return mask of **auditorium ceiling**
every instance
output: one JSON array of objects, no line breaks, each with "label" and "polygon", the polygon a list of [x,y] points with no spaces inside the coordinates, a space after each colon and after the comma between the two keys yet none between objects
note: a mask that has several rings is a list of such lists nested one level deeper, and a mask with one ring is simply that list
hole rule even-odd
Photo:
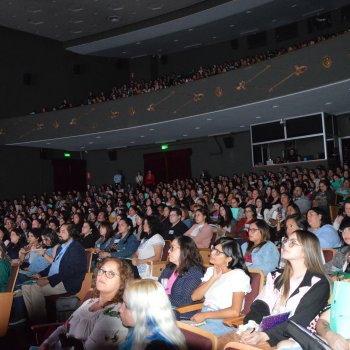
[{"label": "auditorium ceiling", "polygon": [[326,19],[322,15],[334,9],[350,4],[348,0],[230,0],[210,0],[204,1],[194,0],[41,0],[2,0],[0,4],[0,25],[17,30],[56,40],[62,42],[65,48],[76,53],[130,58],[146,55],[162,55],[234,39],[261,31],[282,26],[302,19],[316,16],[320,22]]}]

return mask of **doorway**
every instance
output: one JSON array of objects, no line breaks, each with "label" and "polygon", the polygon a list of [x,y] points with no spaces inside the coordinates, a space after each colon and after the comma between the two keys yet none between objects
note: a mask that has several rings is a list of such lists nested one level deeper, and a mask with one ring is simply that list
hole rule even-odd
[{"label": "doorway", "polygon": [[171,183],[176,179],[180,179],[191,178],[191,159],[192,149],[186,149],[182,150],[170,151],[147,154],[143,154],[144,162],[144,174],[146,175],[149,169],[155,176],[156,183],[161,182]]},{"label": "doorway", "polygon": [[54,190],[59,191],[66,192],[74,190],[81,191],[86,191],[87,180],[86,177],[86,161],[77,159],[53,159],[52,161],[54,182]]}]

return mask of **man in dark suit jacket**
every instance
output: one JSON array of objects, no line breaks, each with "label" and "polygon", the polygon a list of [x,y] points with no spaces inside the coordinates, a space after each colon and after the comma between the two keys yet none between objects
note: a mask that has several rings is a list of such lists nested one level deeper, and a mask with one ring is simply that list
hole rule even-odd
[{"label": "man in dark suit jacket", "polygon": [[42,322],[46,320],[45,296],[61,294],[67,293],[72,294],[76,294],[80,290],[86,273],[87,259],[86,253],[82,245],[73,239],[76,233],[74,226],[70,224],[63,224],[60,229],[59,237],[61,245],[57,250],[55,259],[51,265],[34,277],[38,278],[36,284],[30,285],[22,285],[22,291],[24,300],[30,320],[33,322]]}]

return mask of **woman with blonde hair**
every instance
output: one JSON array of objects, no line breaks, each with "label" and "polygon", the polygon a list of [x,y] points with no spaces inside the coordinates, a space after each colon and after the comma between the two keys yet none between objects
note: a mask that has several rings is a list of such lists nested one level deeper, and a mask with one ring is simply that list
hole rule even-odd
[{"label": "woman with blonde hair", "polygon": [[[268,316],[285,312],[290,312],[290,319],[302,326],[307,327],[311,330],[315,325],[315,318],[319,313],[327,304],[330,292],[330,285],[323,268],[320,245],[317,237],[310,232],[298,230],[286,238],[282,256],[285,261],[285,267],[283,271],[278,271],[268,274],[265,287],[253,303],[250,310],[244,321],[253,320],[260,323],[264,316]],[[242,342],[248,344],[258,344],[267,340],[271,346],[275,346],[278,342],[290,338],[286,330],[287,324],[287,320],[275,325],[271,328],[265,331],[260,331],[254,332],[248,331],[244,333],[241,338]]]},{"label": "woman with blonde hair", "polygon": [[125,342],[120,348],[124,350],[179,350],[186,349],[184,336],[177,326],[174,314],[168,297],[164,289],[160,283],[156,281],[148,279],[142,280],[134,280],[127,285],[123,298],[123,303],[119,311],[123,325],[131,328],[128,337]]}]

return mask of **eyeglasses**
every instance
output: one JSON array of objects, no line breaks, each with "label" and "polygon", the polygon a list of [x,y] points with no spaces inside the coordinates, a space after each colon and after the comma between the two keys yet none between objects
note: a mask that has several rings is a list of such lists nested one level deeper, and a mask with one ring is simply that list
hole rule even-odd
[{"label": "eyeglasses", "polygon": [[97,275],[100,276],[102,276],[104,273],[108,279],[111,279],[115,277],[115,276],[119,276],[116,272],[112,271],[107,271],[102,269],[98,269],[97,271]]},{"label": "eyeglasses", "polygon": [[249,232],[256,233],[254,232],[259,231],[259,229],[257,228],[249,228],[248,231]]},{"label": "eyeglasses", "polygon": [[180,247],[174,246],[171,245],[169,249],[172,253],[175,249],[179,248]]},{"label": "eyeglasses", "polygon": [[218,255],[222,254],[226,255],[224,252],[217,249],[213,247],[211,248],[212,254],[213,252],[216,256],[220,256]]},{"label": "eyeglasses", "polygon": [[290,239],[284,238],[282,241],[284,245],[287,245],[288,244],[291,248],[295,246],[302,246],[294,239]]}]

